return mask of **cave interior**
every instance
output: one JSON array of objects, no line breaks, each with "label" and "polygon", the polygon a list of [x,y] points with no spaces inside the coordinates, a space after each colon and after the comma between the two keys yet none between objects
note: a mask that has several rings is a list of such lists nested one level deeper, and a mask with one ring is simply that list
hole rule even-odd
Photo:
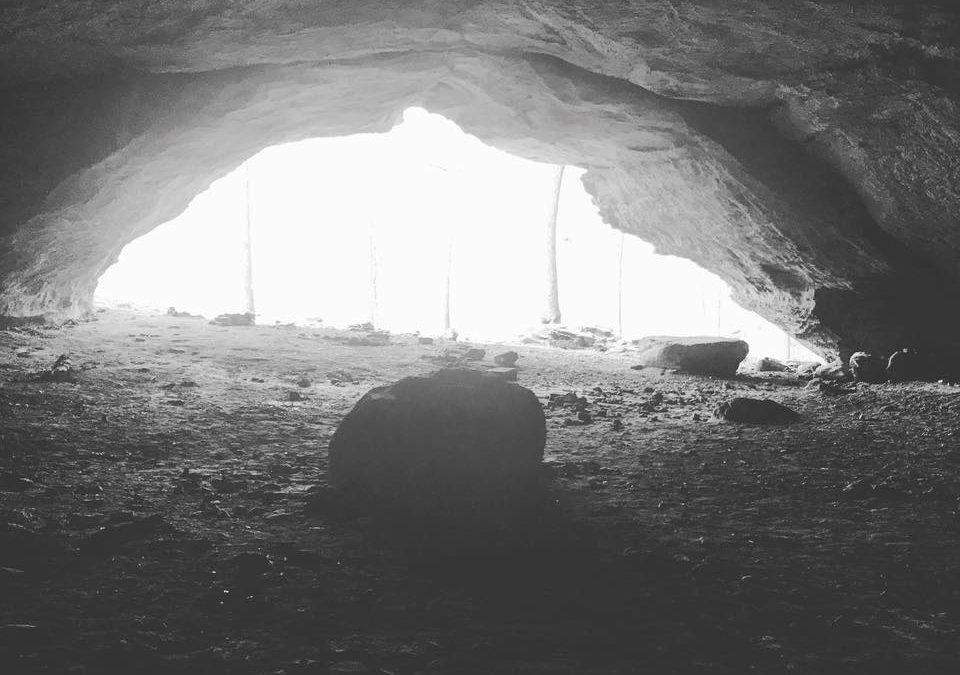
[{"label": "cave interior", "polygon": [[[960,318],[960,12],[951,3],[845,0],[571,0],[404,0],[394,3],[190,0],[11,0],[0,7],[0,634],[0,669],[13,673],[310,673],[955,672],[960,662]],[[542,330],[523,342],[468,344],[452,335],[389,334],[372,326],[253,325],[243,313],[211,321],[182,312],[146,314],[94,306],[96,285],[127,245],[181,214],[194,197],[266,148],[305,140],[387,132],[413,107],[441,115],[491,147],[546,165],[582,168],[580,180],[604,224],[719,276],[738,304],[771,322],[825,362],[702,374],[641,357],[639,345],[610,333],[567,330],[549,305]],[[746,398],[782,404],[789,414],[776,419],[732,414]],[[429,413],[386,405],[409,395],[431,401]],[[350,455],[349,448],[401,448],[393,458]],[[429,454],[456,445],[462,462]]]}]

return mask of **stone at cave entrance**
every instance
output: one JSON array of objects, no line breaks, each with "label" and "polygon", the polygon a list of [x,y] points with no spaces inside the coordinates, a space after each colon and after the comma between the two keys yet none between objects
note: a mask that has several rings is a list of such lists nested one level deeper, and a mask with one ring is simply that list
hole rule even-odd
[{"label": "stone at cave entrance", "polygon": [[850,380],[850,374],[842,363],[826,363],[818,366],[812,375],[819,380],[844,382]]},{"label": "stone at cave entrance", "polygon": [[210,321],[210,324],[224,326],[253,326],[255,323],[255,315],[251,313],[234,313],[232,314],[221,314]]},{"label": "stone at cave entrance", "polygon": [[791,367],[776,359],[769,357],[762,357],[757,363],[757,370],[761,372],[789,372],[793,370]]},{"label": "stone at cave entrance", "polygon": [[738,397],[719,404],[714,411],[714,416],[731,422],[749,424],[785,424],[796,421],[801,417],[798,413],[774,401],[767,399],[757,399]]},{"label": "stone at cave entrance", "polygon": [[496,365],[508,368],[512,368],[516,363],[519,358],[519,354],[515,351],[508,351],[503,353],[499,354],[494,357],[494,361]]},{"label": "stone at cave entrance", "polygon": [[851,373],[855,381],[869,383],[881,383],[886,381],[887,377],[885,365],[881,358],[869,353],[863,352],[856,352],[849,358],[849,364]]},{"label": "stone at cave entrance", "polygon": [[539,477],[546,436],[545,416],[537,398],[530,390],[476,370],[444,369],[428,377],[407,377],[393,384],[370,390],[344,419],[331,440],[329,454],[331,483],[371,502],[381,504],[466,506],[494,502],[519,486],[530,484]]},{"label": "stone at cave entrance", "polygon": [[702,374],[724,376],[733,376],[750,349],[744,340],[720,337],[690,337],[652,336],[635,340],[634,344],[638,350],[637,359],[640,365],[674,369],[693,374]]}]

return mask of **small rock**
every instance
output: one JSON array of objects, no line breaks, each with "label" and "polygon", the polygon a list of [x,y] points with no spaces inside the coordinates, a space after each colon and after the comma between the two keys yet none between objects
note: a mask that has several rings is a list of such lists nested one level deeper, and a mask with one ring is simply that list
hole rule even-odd
[{"label": "small rock", "polygon": [[497,355],[493,358],[496,365],[508,368],[514,367],[519,357],[518,353],[514,351],[509,351]]},{"label": "small rock", "polygon": [[477,361],[483,360],[485,356],[485,350],[477,348],[470,348],[465,352],[463,356],[464,360]]},{"label": "small rock", "polygon": [[299,392],[295,391],[288,391],[287,394],[287,400],[292,402],[303,401],[303,396]]},{"label": "small rock", "polygon": [[817,367],[813,374],[814,377],[821,380],[843,382],[848,381],[852,378],[850,374],[842,364],[834,364],[826,363]]},{"label": "small rock", "polygon": [[885,381],[887,377],[886,370],[883,361],[878,357],[872,354],[864,352],[855,352],[849,359],[849,366],[854,380],[858,382],[873,383],[880,383]]},{"label": "small rock", "polygon": [[720,403],[714,411],[716,417],[732,422],[750,424],[785,424],[799,420],[800,415],[794,411],[774,401],[767,399],[757,399],[738,397],[725,402]]},{"label": "small rock", "polygon": [[433,345],[434,343],[434,339],[430,337],[419,337],[418,340],[418,344],[423,345]]},{"label": "small rock", "polygon": [[498,367],[496,368],[490,368],[483,373],[488,376],[507,381],[516,382],[518,378],[518,369],[509,367]]},{"label": "small rock", "polygon": [[223,314],[216,317],[208,323],[221,326],[251,326],[255,325],[255,315],[251,313],[229,313]]},{"label": "small rock", "polygon": [[791,372],[793,369],[786,364],[776,359],[769,357],[762,357],[757,363],[756,369],[761,372]]},{"label": "small rock", "polygon": [[301,377],[297,382],[297,385],[302,388],[306,388],[311,386],[311,380],[305,377]]},{"label": "small rock", "polygon": [[49,370],[42,373],[38,377],[41,381],[56,382],[67,382],[76,383],[76,372],[68,355],[62,353],[55,361]]}]

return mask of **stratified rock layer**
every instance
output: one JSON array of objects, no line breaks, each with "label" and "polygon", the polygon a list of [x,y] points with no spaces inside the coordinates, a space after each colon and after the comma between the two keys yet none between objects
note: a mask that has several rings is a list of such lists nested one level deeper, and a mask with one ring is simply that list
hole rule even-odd
[{"label": "stratified rock layer", "polygon": [[612,0],[608,2],[520,0],[365,2],[361,1],[224,3],[218,0],[12,0],[0,8],[0,315],[72,315],[88,310],[97,278],[116,258],[123,245],[180,212],[193,196],[266,145],[309,137],[387,130],[407,106],[420,105],[448,117],[487,142],[527,158],[586,167],[585,183],[607,223],[655,243],[659,251],[689,258],[726,279],[738,300],[829,356],[846,356],[858,349],[883,354],[908,345],[928,353],[951,354],[960,344],[960,229],[960,13],[951,3],[841,0]]}]

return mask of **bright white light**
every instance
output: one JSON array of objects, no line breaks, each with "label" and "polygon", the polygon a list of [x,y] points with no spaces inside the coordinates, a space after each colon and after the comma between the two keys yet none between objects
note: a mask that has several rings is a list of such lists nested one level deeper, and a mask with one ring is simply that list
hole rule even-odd
[{"label": "bright white light", "polygon": [[[106,306],[125,304],[162,311],[169,307],[207,316],[244,311],[241,240],[249,212],[257,322],[301,322],[319,317],[328,325],[341,326],[368,321],[393,332],[443,333],[448,268],[452,325],[462,336],[478,340],[507,340],[535,326],[545,304],[544,227],[551,207],[553,168],[490,148],[443,117],[413,107],[390,133],[310,140],[267,148],[194,199],[183,214],[125,247],[118,262],[101,277],[95,300]],[[719,278],[683,259],[654,254],[651,246],[630,235],[623,240],[623,336],[661,335],[739,334],[752,345],[751,355],[785,357],[787,338],[781,330],[731,302],[729,289]],[[565,325],[618,327],[617,290],[621,234],[603,223],[581,183],[582,169],[566,168],[558,223],[561,308]],[[816,356],[794,343],[792,357],[814,360]]]}]

